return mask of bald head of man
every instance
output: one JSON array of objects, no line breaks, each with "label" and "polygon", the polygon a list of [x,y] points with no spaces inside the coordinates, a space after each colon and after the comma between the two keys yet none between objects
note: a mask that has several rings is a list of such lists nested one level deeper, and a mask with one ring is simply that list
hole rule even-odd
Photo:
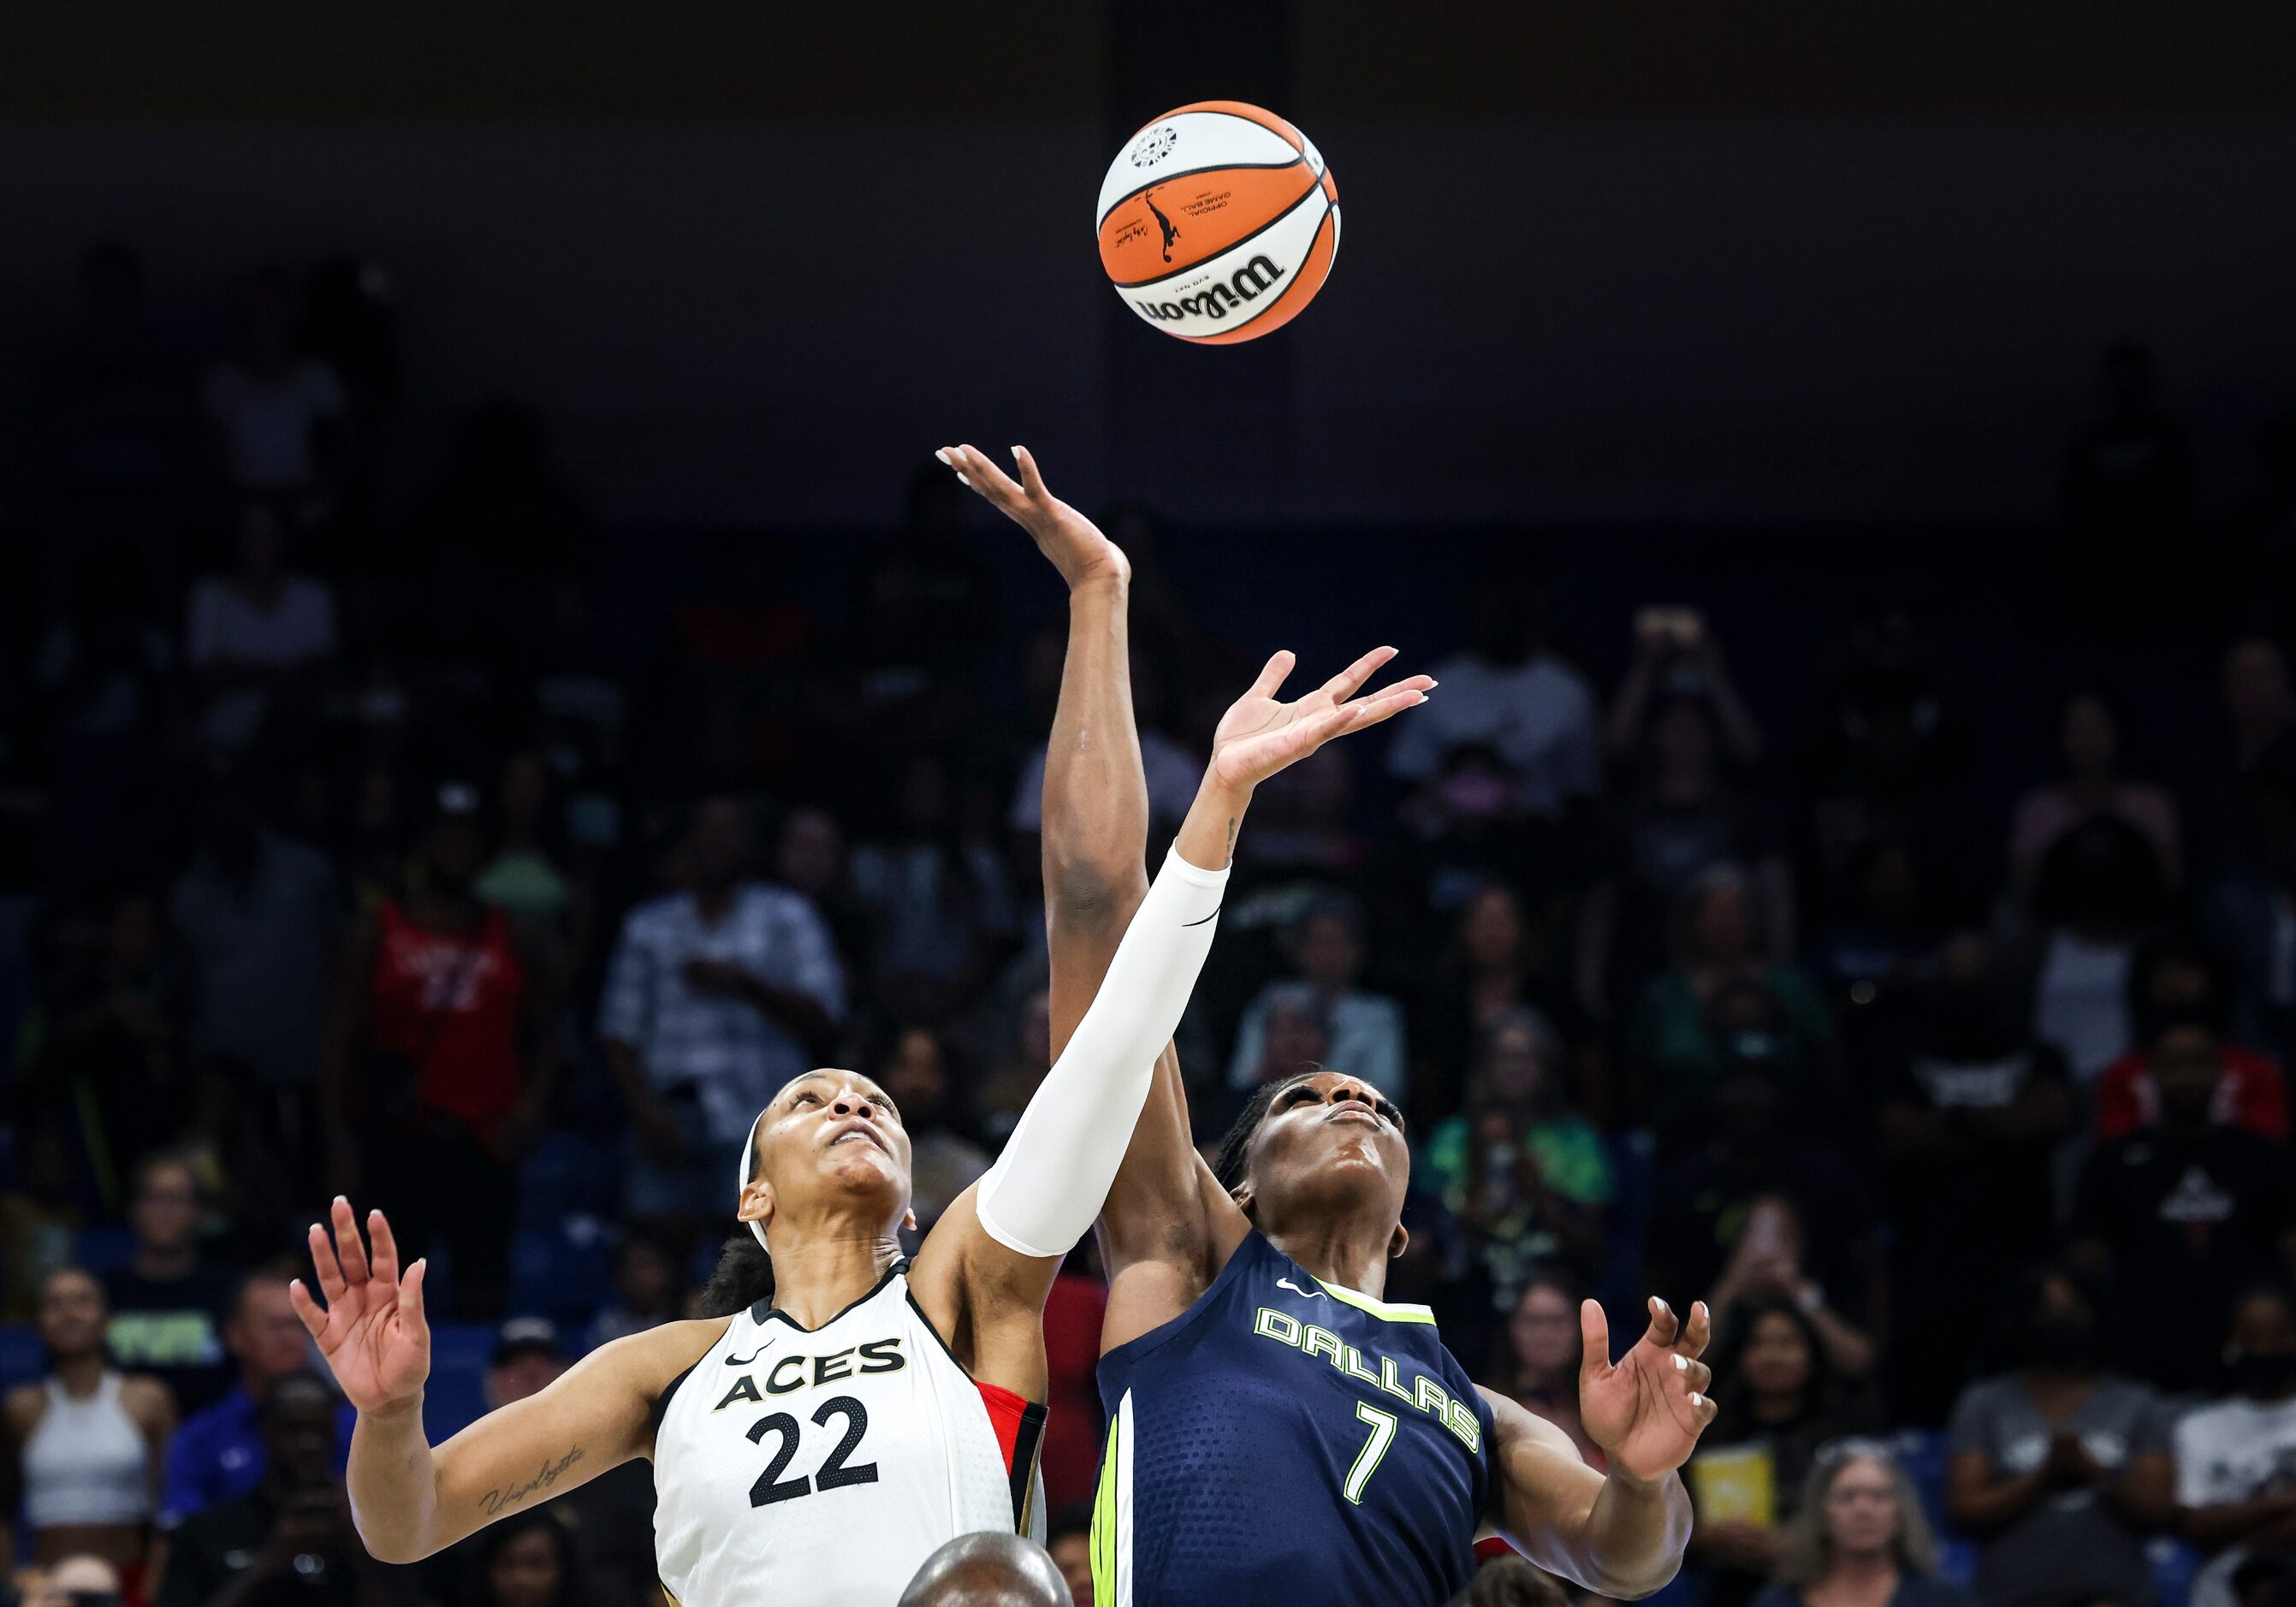
[{"label": "bald head of man", "polygon": [[961,1536],[946,1544],[927,1559],[899,1599],[898,1607],[1071,1607],[1071,1594],[1048,1553],[1024,1537],[1008,1533],[983,1532]]}]

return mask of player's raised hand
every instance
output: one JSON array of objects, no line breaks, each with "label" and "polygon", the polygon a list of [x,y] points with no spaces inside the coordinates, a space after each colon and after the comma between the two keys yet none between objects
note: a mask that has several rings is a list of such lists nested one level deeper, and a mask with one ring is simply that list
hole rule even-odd
[{"label": "player's raised hand", "polygon": [[1124,554],[1092,521],[1049,492],[1029,450],[1017,445],[1011,449],[1020,476],[1016,481],[985,453],[966,445],[938,449],[935,457],[955,471],[959,480],[1027,530],[1072,590],[1094,578],[1128,581],[1131,565]]},{"label": "player's raised hand", "polygon": [[1683,1465],[1717,1410],[1710,1395],[1710,1370],[1700,1358],[1710,1338],[1710,1316],[1704,1302],[1694,1302],[1689,1321],[1684,1324],[1664,1301],[1651,1299],[1652,1321],[1643,1338],[1615,1365],[1611,1364],[1607,1320],[1601,1306],[1592,1300],[1582,1302],[1581,1422],[1588,1435],[1603,1449],[1612,1467],[1644,1480],[1654,1480]]},{"label": "player's raised hand", "polygon": [[395,1240],[382,1211],[370,1210],[367,1223],[373,1254],[364,1242],[349,1201],[339,1195],[331,1208],[332,1227],[315,1223],[308,1232],[317,1282],[326,1301],[324,1309],[299,1278],[290,1283],[291,1302],[326,1359],[345,1397],[362,1413],[387,1412],[420,1403],[430,1365],[430,1334],[422,1303],[426,1261],[418,1259],[401,1275]]},{"label": "player's raised hand", "polygon": [[1257,681],[1224,715],[1214,735],[1210,768],[1213,778],[1228,786],[1250,788],[1308,755],[1335,737],[1375,725],[1424,701],[1437,683],[1426,675],[1415,676],[1362,697],[1355,696],[1369,676],[1396,656],[1396,648],[1382,646],[1368,652],[1314,691],[1286,703],[1275,695],[1297,662],[1290,651],[1279,651],[1267,661]]}]

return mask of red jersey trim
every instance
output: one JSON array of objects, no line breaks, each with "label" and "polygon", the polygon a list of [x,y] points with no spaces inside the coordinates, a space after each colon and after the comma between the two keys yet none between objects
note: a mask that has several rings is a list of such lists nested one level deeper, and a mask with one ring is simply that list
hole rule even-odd
[{"label": "red jersey trim", "polygon": [[[1026,1533],[1030,1511],[1029,1506],[1047,1413],[1046,1405],[1027,1401],[1015,1392],[973,1377],[1008,1472],[1016,1533]],[[906,1297],[927,1332],[932,1334],[952,1363],[971,1376],[910,1290]]]},{"label": "red jersey trim", "polygon": [[1047,1414],[1046,1405],[1027,1401],[1014,1392],[976,1379],[975,1385],[982,1398],[1007,1469],[1016,1533],[1026,1533],[1030,1514],[1029,1506]]}]

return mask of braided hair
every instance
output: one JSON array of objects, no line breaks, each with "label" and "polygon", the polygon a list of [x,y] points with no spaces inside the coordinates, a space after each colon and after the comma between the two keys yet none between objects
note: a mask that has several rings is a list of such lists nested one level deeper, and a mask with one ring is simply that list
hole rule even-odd
[{"label": "braided hair", "polygon": [[734,1316],[763,1300],[770,1300],[775,1285],[770,1256],[745,1229],[726,1239],[718,1261],[697,1301],[698,1315],[705,1317]]}]

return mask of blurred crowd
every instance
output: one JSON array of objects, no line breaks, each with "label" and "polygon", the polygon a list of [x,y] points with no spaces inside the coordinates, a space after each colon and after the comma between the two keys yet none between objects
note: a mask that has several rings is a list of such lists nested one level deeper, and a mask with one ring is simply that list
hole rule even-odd
[{"label": "blurred crowd", "polygon": [[[605,1607],[652,1600],[649,1479],[634,1466],[410,1570],[366,1561],[339,1478],[349,1425],[285,1297],[304,1228],[338,1192],[389,1209],[406,1254],[430,1256],[433,1318],[473,1325],[487,1403],[533,1394],[591,1345],[688,1313],[730,1218],[729,1164],[755,1110],[800,1069],[850,1064],[887,1085],[914,1136],[921,1226],[983,1173],[1048,1062],[1037,797],[1065,622],[1021,619],[949,479],[920,476],[894,529],[851,556],[838,603],[770,532],[712,537],[643,642],[607,628],[635,535],[595,529],[554,471],[537,414],[507,400],[476,408],[419,496],[386,496],[403,386],[388,282],[355,261],[246,274],[213,341],[155,327],[133,251],[100,246],[81,265],[79,323],[49,353],[21,448],[0,706],[0,1305],[37,1341],[17,1349],[0,1452],[29,1600]],[[1444,693],[1378,743],[1335,745],[1268,785],[1243,835],[1219,948],[1179,1038],[1204,1144],[1263,1082],[1318,1062],[1366,1078],[1408,1111],[1415,1156],[1411,1244],[1390,1292],[1431,1304],[1461,1358],[1577,1439],[1578,1301],[1710,1303],[1718,1416],[1688,1475],[1700,1513],[1685,1586],[1712,1607],[1877,1607],[1899,1587],[1997,1607],[2263,1606],[2296,1578],[2296,1191],[2284,1067],[2296,1045],[2296,694],[2278,635],[2296,544],[2296,429],[2267,431],[2264,489],[2231,521],[2198,517],[2193,454],[2134,347],[2107,357],[2101,414],[2063,466],[2061,584],[2031,624],[2055,717],[2005,815],[1971,781],[1992,706],[1917,608],[1884,595],[1830,634],[1792,724],[1756,713],[1708,614],[1660,597],[1635,614],[1622,673],[1597,674],[1551,605],[1557,573],[1527,541],[1488,541],[1436,663]],[[1124,508],[1108,524],[1134,560],[1135,687],[1158,852],[1192,797],[1212,723],[1258,662],[1204,624],[1152,515]],[[1076,1567],[1096,1454],[1099,1285],[1090,1245],[1073,1257],[1050,1309],[1055,1554]],[[2155,775],[2132,773],[2138,719],[2185,756]],[[1489,1599],[1541,1599],[1496,1570]]]}]

